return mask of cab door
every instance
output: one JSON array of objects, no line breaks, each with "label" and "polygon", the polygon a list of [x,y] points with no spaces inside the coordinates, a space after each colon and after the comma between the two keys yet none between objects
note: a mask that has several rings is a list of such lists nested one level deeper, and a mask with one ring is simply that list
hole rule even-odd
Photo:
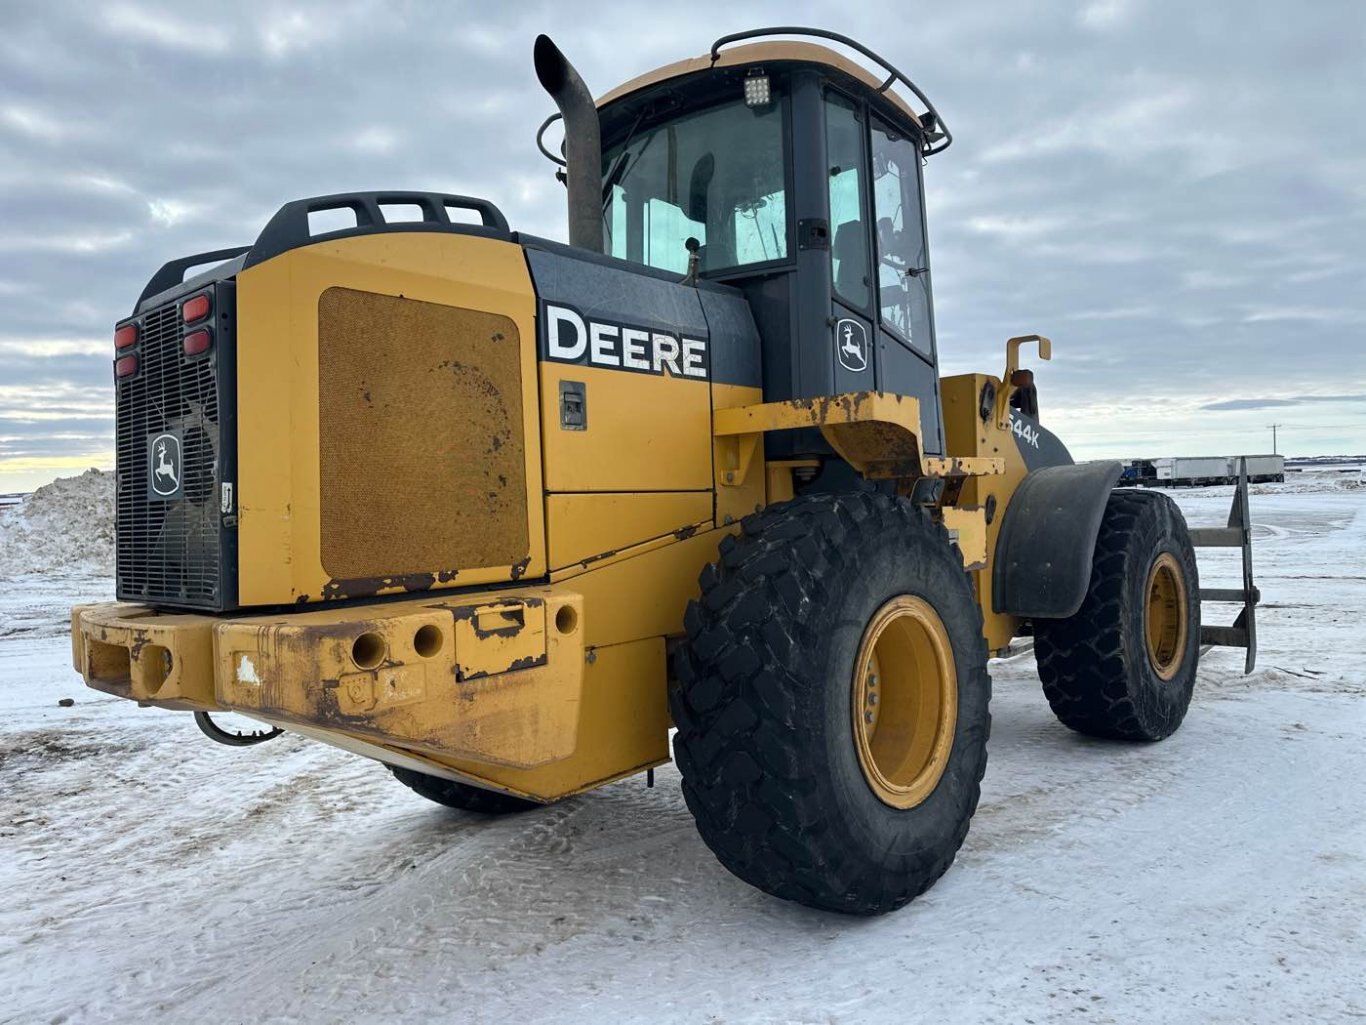
[{"label": "cab door", "polygon": [[920,401],[924,447],[929,454],[943,452],[939,392],[920,173],[919,139],[898,131],[840,92],[827,88],[824,100],[829,203],[831,299],[830,323],[833,376],[837,392],[875,389],[915,397]]},{"label": "cab door", "polygon": [[923,212],[921,143],[874,115],[869,120],[871,191],[875,248],[880,386],[885,390],[913,395],[920,400],[926,450],[942,453],[942,431],[936,345],[934,336],[926,225]]},{"label": "cab door", "polygon": [[834,389],[836,393],[877,389],[876,333],[868,188],[866,127],[863,109],[842,94],[827,88],[824,99],[830,234],[831,309],[830,318]]}]

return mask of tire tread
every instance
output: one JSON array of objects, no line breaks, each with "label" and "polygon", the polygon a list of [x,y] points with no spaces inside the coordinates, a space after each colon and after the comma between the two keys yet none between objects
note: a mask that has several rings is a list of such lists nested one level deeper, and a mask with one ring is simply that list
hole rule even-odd
[{"label": "tire tread", "polygon": [[[1144,613],[1141,608],[1133,608],[1127,583],[1132,572],[1145,572],[1152,552],[1135,547],[1144,520],[1153,521],[1160,536],[1172,536],[1183,553],[1187,588],[1198,594],[1198,578],[1184,517],[1167,495],[1117,488],[1110,496],[1097,540],[1087,595],[1076,615],[1064,620],[1035,620],[1035,659],[1045,695],[1058,720],[1074,731],[1095,737],[1137,741],[1161,740],[1179,726],[1190,696],[1174,716],[1155,716],[1149,703],[1142,702],[1147,653],[1126,644],[1126,625]],[[1190,629],[1199,637],[1199,606],[1196,600]],[[1182,668],[1178,673],[1194,675],[1194,665]]]},{"label": "tire tread", "polygon": [[[742,879],[774,895],[813,906],[855,914],[877,914],[900,907],[927,889],[951,864],[968,831],[985,767],[985,748],[967,780],[969,806],[950,842],[922,853],[914,870],[893,878],[886,870],[885,853],[860,850],[837,828],[818,759],[808,758],[794,694],[803,684],[789,669],[816,645],[832,582],[859,547],[884,537],[918,532],[930,537],[962,568],[947,531],[922,509],[881,494],[864,492],[808,496],[772,506],[745,518],[734,541],[721,546],[719,560],[700,575],[701,594],[686,614],[687,642],[677,650],[670,706],[676,726],[675,748],[684,797],[705,842],[725,867]],[[990,688],[980,610],[964,572],[961,594],[944,597],[970,616],[976,648],[970,666],[960,665],[960,686]]]},{"label": "tire tread", "polygon": [[447,807],[487,815],[501,815],[531,810],[543,806],[530,800],[396,766],[387,766],[397,780],[424,798]]}]

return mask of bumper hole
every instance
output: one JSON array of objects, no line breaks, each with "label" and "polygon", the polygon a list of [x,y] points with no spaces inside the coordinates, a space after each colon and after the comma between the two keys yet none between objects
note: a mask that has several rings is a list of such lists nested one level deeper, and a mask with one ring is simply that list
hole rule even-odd
[{"label": "bumper hole", "polygon": [[386,654],[386,645],[384,639],[379,633],[368,632],[360,635],[353,644],[352,653],[353,660],[358,667],[363,670],[373,669],[380,665]]},{"label": "bumper hole", "polygon": [[416,631],[413,641],[414,649],[419,656],[425,658],[433,657],[441,651],[443,644],[443,634],[439,627],[428,624],[421,627]]},{"label": "bumper hole", "polygon": [[560,634],[570,634],[577,628],[578,616],[574,606],[564,605],[557,610],[555,617],[555,626]]},{"label": "bumper hole", "polygon": [[112,683],[125,683],[131,678],[131,662],[129,649],[122,645],[109,644],[91,639],[87,641],[87,674],[91,679]]},{"label": "bumper hole", "polygon": [[170,650],[164,646],[144,643],[136,658],[131,658],[130,669],[133,694],[140,699],[156,697],[170,677],[173,666],[173,659]]},{"label": "bumper hole", "polygon": [[169,678],[173,668],[173,657],[170,650],[162,646],[148,645],[143,649],[142,658],[146,671],[144,682],[150,694],[157,694]]}]

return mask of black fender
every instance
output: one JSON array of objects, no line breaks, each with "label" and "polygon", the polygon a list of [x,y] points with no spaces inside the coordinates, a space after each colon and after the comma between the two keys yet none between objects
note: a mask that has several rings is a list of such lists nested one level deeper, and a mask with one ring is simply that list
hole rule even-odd
[{"label": "black fender", "polygon": [[1095,544],[1108,498],[1123,469],[1118,461],[1049,466],[1030,472],[1020,483],[1006,509],[995,548],[992,587],[994,611],[1029,618],[1067,618],[1075,614],[1083,602],[1090,579]]}]

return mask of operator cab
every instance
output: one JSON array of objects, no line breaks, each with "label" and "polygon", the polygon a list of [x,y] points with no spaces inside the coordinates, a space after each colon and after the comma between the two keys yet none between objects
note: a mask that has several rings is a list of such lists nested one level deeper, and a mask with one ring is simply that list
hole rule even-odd
[{"label": "operator cab", "polygon": [[[689,239],[696,239],[699,277],[742,290],[762,338],[765,401],[877,390],[912,396],[920,400],[926,453],[943,453],[943,439],[921,169],[925,157],[951,142],[924,96],[898,71],[850,39],[827,34],[881,64],[889,74],[884,80],[825,46],[787,40],[722,49],[728,42],[776,31],[761,30],[719,40],[709,55],[667,66],[627,83],[598,102],[602,136],[604,251],[613,257],[686,276],[690,270]],[[790,432],[769,436],[770,459],[821,447],[813,432]],[[919,116],[891,85],[908,86],[929,110]]]}]

